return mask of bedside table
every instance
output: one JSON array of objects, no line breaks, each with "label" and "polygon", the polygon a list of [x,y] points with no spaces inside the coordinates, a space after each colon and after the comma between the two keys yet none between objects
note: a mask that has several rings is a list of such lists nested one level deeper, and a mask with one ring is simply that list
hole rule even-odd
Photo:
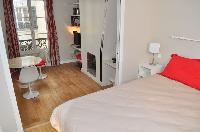
[{"label": "bedside table", "polygon": [[139,67],[138,74],[138,78],[142,78],[156,74],[161,72],[163,68],[164,67],[160,64],[155,65],[151,65],[148,63],[142,63],[144,64],[140,64]]}]

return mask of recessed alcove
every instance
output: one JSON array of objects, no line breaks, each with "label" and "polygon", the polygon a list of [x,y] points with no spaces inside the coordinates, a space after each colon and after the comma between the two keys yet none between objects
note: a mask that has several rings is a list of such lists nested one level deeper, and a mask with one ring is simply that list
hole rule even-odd
[{"label": "recessed alcove", "polygon": [[95,55],[92,54],[88,52],[87,55],[87,71],[92,75],[95,77],[96,77],[96,59]]}]

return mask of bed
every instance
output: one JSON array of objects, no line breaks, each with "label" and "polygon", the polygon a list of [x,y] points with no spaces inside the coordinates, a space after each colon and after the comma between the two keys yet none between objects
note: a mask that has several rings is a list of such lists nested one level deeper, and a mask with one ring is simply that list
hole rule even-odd
[{"label": "bed", "polygon": [[69,101],[59,106],[54,110],[50,120],[53,127],[60,132],[200,132],[200,91],[194,89],[181,83],[169,79],[160,75],[154,75],[146,78],[130,82],[121,86],[114,87],[106,90],[104,90],[91,94],[75,99]]}]

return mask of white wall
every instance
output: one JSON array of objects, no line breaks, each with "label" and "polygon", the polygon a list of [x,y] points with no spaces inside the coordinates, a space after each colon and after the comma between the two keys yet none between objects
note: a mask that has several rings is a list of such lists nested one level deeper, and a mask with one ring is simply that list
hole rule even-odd
[{"label": "white wall", "polygon": [[72,49],[70,45],[73,43],[73,35],[70,34],[67,30],[67,26],[71,25],[71,16],[73,13],[73,3],[77,1],[75,0],[54,0],[54,14],[57,30],[58,35],[58,39],[60,54],[61,63],[64,62],[68,62],[72,59],[71,54],[73,50]]},{"label": "white wall", "polygon": [[126,82],[133,79],[137,78],[138,64],[141,62],[149,60],[150,55],[147,51],[148,43],[151,42],[157,42],[161,43],[161,53],[163,54],[162,63],[166,64],[168,60],[171,53],[177,53],[184,56],[192,57],[196,57],[200,58],[200,44],[195,43],[186,41],[174,40],[169,37],[172,35],[184,36],[186,37],[200,39],[200,32],[199,28],[200,22],[200,1],[198,0],[145,0],[125,0],[125,12],[124,39],[123,52],[122,75],[122,82]]},{"label": "white wall", "polygon": [[122,67],[122,78],[121,82],[125,82],[134,79],[136,79],[138,70],[138,64],[143,61],[146,57],[148,61],[147,47],[148,43],[154,40],[154,38],[157,28],[157,9],[158,5],[157,4],[157,0],[125,0],[125,4],[124,25],[124,40],[121,55],[123,57],[121,63]]},{"label": "white wall", "polygon": [[188,37],[189,38],[200,39],[200,1],[198,0],[166,0],[161,0],[159,6],[159,26],[158,30],[156,34],[156,40],[161,43],[161,52],[163,55],[162,63],[163,61],[164,63],[168,62],[169,56],[173,53],[177,53],[181,55],[189,57],[200,58],[200,43],[189,42],[187,41],[174,40],[169,37],[173,35]]},{"label": "white wall", "polygon": [[[0,66],[0,74],[1,72],[0,79],[0,85],[1,83],[0,90],[0,107],[1,105],[0,112],[0,126],[2,127],[2,131],[5,132],[14,132],[18,131],[20,132],[22,131],[22,127],[20,119],[16,101],[16,98],[15,98],[13,86],[8,67],[8,63],[5,49],[3,35],[1,26],[0,27]],[[0,20],[0,25],[1,25],[1,21]]]}]

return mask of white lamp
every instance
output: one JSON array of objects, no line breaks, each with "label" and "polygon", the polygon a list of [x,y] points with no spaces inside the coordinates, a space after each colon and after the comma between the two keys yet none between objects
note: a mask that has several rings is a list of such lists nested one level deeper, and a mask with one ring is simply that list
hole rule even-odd
[{"label": "white lamp", "polygon": [[160,43],[150,43],[149,46],[149,52],[153,54],[153,58],[151,63],[149,64],[153,65],[156,65],[155,58],[155,54],[159,54],[160,52]]}]

